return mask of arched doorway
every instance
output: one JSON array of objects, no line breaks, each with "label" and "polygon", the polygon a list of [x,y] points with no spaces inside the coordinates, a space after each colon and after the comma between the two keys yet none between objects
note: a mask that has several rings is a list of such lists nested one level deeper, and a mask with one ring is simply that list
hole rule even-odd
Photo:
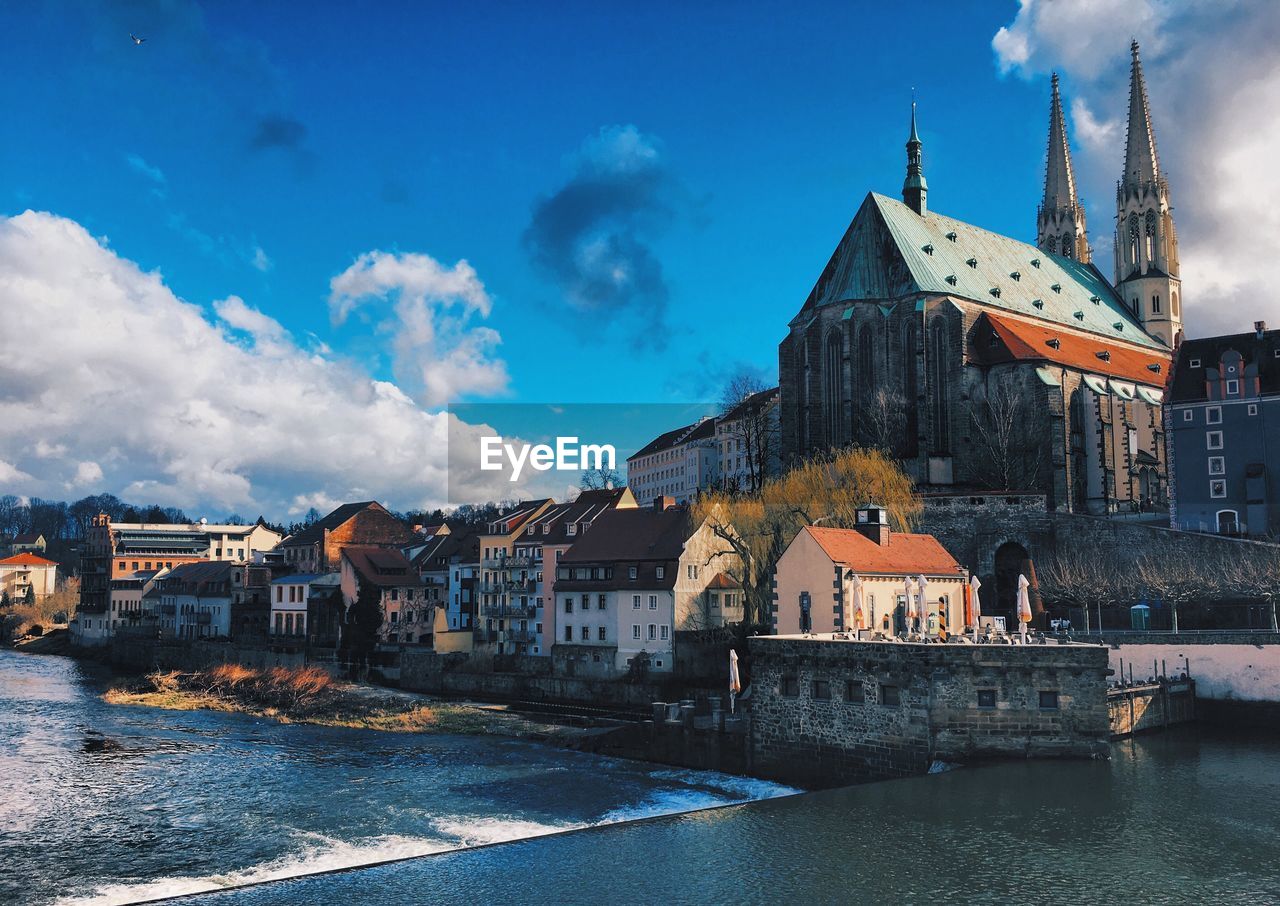
[{"label": "arched doorway", "polygon": [[994,561],[995,595],[995,609],[993,615],[1006,617],[1006,626],[1011,630],[1015,629],[1016,599],[1018,584],[1018,576],[1024,571],[1024,565],[1029,559],[1029,554],[1023,546],[1015,542],[1006,542],[996,550]]}]

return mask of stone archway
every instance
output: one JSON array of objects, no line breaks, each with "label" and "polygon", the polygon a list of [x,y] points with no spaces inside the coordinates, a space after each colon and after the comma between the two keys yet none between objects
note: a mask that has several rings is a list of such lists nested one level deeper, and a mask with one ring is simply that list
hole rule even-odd
[{"label": "stone archway", "polygon": [[1023,572],[1024,565],[1029,559],[1029,553],[1020,543],[1009,541],[996,548],[994,559],[995,598],[993,615],[1005,617],[1008,628],[1015,629],[1017,583],[1018,575]]}]

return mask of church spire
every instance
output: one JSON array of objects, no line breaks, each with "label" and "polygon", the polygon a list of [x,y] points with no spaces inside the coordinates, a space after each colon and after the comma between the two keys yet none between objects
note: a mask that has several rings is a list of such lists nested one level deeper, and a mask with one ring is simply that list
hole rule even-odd
[{"label": "church spire", "polygon": [[1125,166],[1123,182],[1136,186],[1157,182],[1161,176],[1144,77],[1140,58],[1138,41],[1131,42],[1131,73],[1130,96]]},{"label": "church spire", "polygon": [[1168,183],[1160,167],[1150,109],[1137,40],[1131,43],[1131,77],[1129,114],[1124,171],[1117,185],[1117,205],[1115,251],[1116,288],[1148,331],[1173,347],[1182,333],[1180,271],[1177,236],[1173,221]]},{"label": "church spire", "polygon": [[1091,259],[1087,241],[1084,209],[1078,200],[1059,88],[1058,74],[1054,73],[1052,79],[1048,147],[1046,161],[1044,196],[1037,215],[1037,244],[1042,250],[1087,262]]},{"label": "church spire", "polygon": [[907,156],[907,173],[902,192],[904,202],[918,214],[923,215],[927,212],[927,185],[923,172],[921,158],[922,144],[917,133],[916,116],[916,104],[913,96],[911,111],[911,120],[909,137],[906,144]]}]

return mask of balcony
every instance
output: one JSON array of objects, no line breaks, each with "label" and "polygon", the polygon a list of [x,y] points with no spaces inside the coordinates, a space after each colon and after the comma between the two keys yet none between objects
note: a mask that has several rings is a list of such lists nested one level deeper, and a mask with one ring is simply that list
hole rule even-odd
[{"label": "balcony", "polygon": [[512,569],[527,568],[534,564],[533,558],[526,556],[512,556],[504,556],[487,558],[483,558],[481,562],[483,568],[490,569]]},{"label": "balcony", "polygon": [[532,630],[527,630],[513,629],[511,630],[506,630],[503,635],[503,640],[507,642],[522,643],[536,643],[537,639],[537,633]]},{"label": "balcony", "polygon": [[502,617],[531,618],[536,616],[537,608],[531,603],[527,605],[511,604],[497,604],[482,605],[481,614],[488,617]]},{"label": "balcony", "polygon": [[176,613],[176,604],[160,604],[158,610],[161,615],[170,616],[174,616]]},{"label": "balcony", "polygon": [[193,622],[197,625],[206,626],[211,625],[211,614],[206,612],[194,614],[195,618]]}]

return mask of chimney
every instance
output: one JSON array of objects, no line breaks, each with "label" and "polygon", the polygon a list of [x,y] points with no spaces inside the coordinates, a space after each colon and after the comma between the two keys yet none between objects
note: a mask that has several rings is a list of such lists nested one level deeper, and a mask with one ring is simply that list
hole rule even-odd
[{"label": "chimney", "polygon": [[888,543],[891,534],[887,514],[883,508],[877,505],[870,504],[856,509],[856,530],[865,537],[882,546]]},{"label": "chimney", "polygon": [[654,498],[653,505],[655,510],[659,511],[663,511],[674,506],[676,502],[674,498],[670,496],[659,496]]},{"label": "chimney", "polygon": [[1264,334],[1267,328],[1265,321],[1260,320],[1254,322],[1254,328],[1256,332],[1256,337],[1260,340],[1264,338]]}]

